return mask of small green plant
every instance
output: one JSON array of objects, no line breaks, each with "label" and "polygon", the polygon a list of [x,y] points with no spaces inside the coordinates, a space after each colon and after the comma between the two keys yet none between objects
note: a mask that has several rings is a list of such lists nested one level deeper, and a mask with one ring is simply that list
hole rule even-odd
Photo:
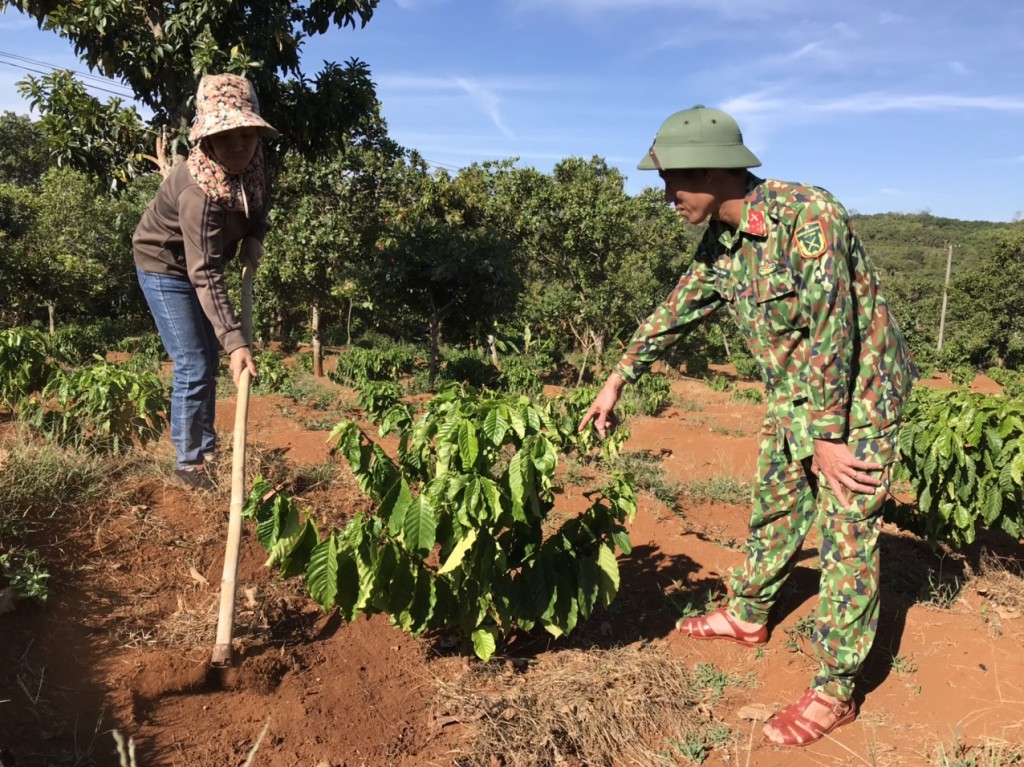
[{"label": "small green plant", "polygon": [[752,357],[746,354],[734,353],[729,359],[738,375],[743,378],[753,380],[759,380],[761,377],[761,371],[760,364]]},{"label": "small green plant", "polygon": [[969,388],[976,376],[975,370],[968,365],[958,365],[952,371],[950,375],[951,381],[957,386],[963,388]]},{"label": "small green plant", "polygon": [[166,393],[160,380],[153,373],[140,373],[98,358],[93,365],[73,372],[56,371],[40,394],[24,400],[19,408],[21,416],[34,427],[63,444],[86,445],[95,449],[117,452],[133,444],[143,445],[159,437],[165,425],[164,416],[168,407]]},{"label": "small green plant", "polygon": [[892,671],[898,674],[904,674],[908,675],[916,673],[917,666],[912,657],[908,658],[900,655],[896,655],[892,657],[891,664]]},{"label": "small green plant", "polygon": [[643,376],[634,384],[625,388],[619,404],[619,408],[624,416],[638,415],[654,415],[671,402],[671,393],[670,384],[666,376],[650,373]]},{"label": "small green plant", "polygon": [[620,454],[613,463],[613,467],[632,477],[635,487],[650,492],[663,503],[671,508],[675,506],[683,490],[682,485],[677,481],[667,479],[663,470],[660,465],[660,457],[646,452],[629,452]]},{"label": "small green plant", "polygon": [[452,386],[428,401],[425,412],[413,423],[402,404],[380,414],[381,432],[396,431],[399,437],[397,462],[365,437],[353,422],[340,423],[329,438],[356,476],[362,489],[379,505],[375,514],[357,514],[343,530],[321,535],[311,517],[303,518],[292,500],[258,479],[246,504],[245,515],[255,521],[258,541],[270,552],[268,563],[287,577],[304,573],[311,596],[325,609],[336,607],[347,620],[361,614],[388,613],[393,624],[416,635],[428,629],[444,630],[471,641],[476,654],[486,661],[509,632],[540,626],[556,637],[570,632],[600,605],[609,606],[620,583],[615,548],[627,553],[632,549],[624,526],[637,511],[633,488],[623,476],[588,494],[592,505],[545,536],[545,524],[555,507],[557,493],[553,480],[564,438],[548,406],[535,406],[527,399]]},{"label": "small green plant", "polygon": [[727,378],[719,374],[716,374],[706,381],[706,385],[713,391],[720,392],[726,392],[731,390],[732,385]]},{"label": "small green plant", "polygon": [[730,740],[732,736],[732,730],[726,724],[717,724],[709,727],[705,732],[705,737],[708,744],[714,748],[719,748],[727,744]]},{"label": "small green plant", "polygon": [[816,618],[809,614],[802,617],[791,627],[783,629],[787,636],[784,646],[792,652],[797,653],[804,652],[799,640],[803,639],[809,642],[813,641],[813,635],[816,625]]},{"label": "small green plant", "polygon": [[298,369],[307,374],[312,374],[314,369],[312,351],[306,351],[295,356],[295,364]]},{"label": "small green plant", "polygon": [[711,693],[711,704],[718,703],[728,686],[740,686],[743,682],[738,678],[733,676],[708,663],[698,663],[694,671],[694,680],[697,685]]},{"label": "small green plant", "polygon": [[568,454],[574,451],[582,462],[588,462],[597,447],[601,459],[612,465],[618,457],[622,447],[629,435],[629,430],[620,426],[602,439],[598,434],[593,424],[589,424],[582,432],[578,432],[578,425],[589,408],[597,393],[596,388],[589,386],[579,386],[556,398],[548,411],[555,420],[556,428],[562,439],[563,450]]},{"label": "small green plant", "polygon": [[10,408],[31,394],[40,391],[56,368],[50,360],[47,339],[41,332],[28,328],[8,328],[0,331],[0,406]]},{"label": "small green plant", "polygon": [[964,584],[958,576],[951,579],[938,577],[931,571],[928,576],[928,582],[923,588],[923,592],[920,600],[925,604],[941,610],[951,610],[959,598]]},{"label": "small green plant", "polygon": [[393,381],[401,376],[413,374],[418,361],[417,350],[410,345],[393,344],[377,348],[351,347],[343,353],[338,355],[335,370],[329,373],[328,377],[338,383],[358,386],[368,381]]},{"label": "small green plant", "polygon": [[258,373],[257,377],[253,381],[254,388],[258,391],[268,393],[274,393],[289,394],[293,381],[293,373],[291,369],[285,366],[282,356],[272,351],[264,350],[256,354],[254,360]]},{"label": "small green plant", "polygon": [[43,564],[38,551],[31,549],[16,549],[6,551],[0,555],[0,572],[19,597],[23,599],[34,598],[44,603],[49,595],[47,584],[50,575]]},{"label": "small green plant", "polygon": [[732,391],[730,399],[734,401],[746,403],[761,404],[764,402],[764,397],[761,391],[755,388],[740,388]]},{"label": "small green plant", "polygon": [[669,739],[667,741],[677,755],[690,762],[696,764],[703,764],[709,754],[711,749],[709,748],[702,735],[698,733],[692,732],[686,735],[683,741],[676,739]]},{"label": "small green plant", "polygon": [[402,395],[402,389],[400,385],[394,382],[367,382],[361,387],[357,396],[357,403],[364,411],[369,419],[375,422],[380,422],[385,413],[397,406]]}]

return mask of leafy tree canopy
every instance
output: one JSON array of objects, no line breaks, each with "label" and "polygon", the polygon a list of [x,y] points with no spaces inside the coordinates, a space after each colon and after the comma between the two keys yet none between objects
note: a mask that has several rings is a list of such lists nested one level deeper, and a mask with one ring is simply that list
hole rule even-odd
[{"label": "leafy tree canopy", "polygon": [[[79,56],[92,70],[123,81],[154,114],[153,126],[171,129],[167,137],[172,152],[179,148],[194,110],[194,97],[198,82],[203,73],[228,71],[246,75],[255,82],[265,116],[284,135],[284,148],[293,145],[306,153],[316,153],[332,145],[332,137],[343,133],[376,108],[375,92],[365,63],[352,59],[343,66],[326,61],[321,72],[309,78],[299,65],[303,42],[332,28],[367,24],[379,0],[320,0],[299,4],[276,0],[250,0],[234,3],[207,0],[185,3],[158,2],[141,4],[102,0],[0,0],[0,11],[13,7],[33,17],[41,28],[51,30],[70,40]],[[46,82],[29,77],[28,88],[38,91],[47,90]]]}]

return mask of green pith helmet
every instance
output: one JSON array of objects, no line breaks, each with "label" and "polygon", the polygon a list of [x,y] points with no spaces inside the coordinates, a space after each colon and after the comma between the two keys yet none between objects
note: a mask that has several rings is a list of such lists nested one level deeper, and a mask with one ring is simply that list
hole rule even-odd
[{"label": "green pith helmet", "polygon": [[762,164],[755,155],[743,145],[742,134],[736,121],[724,112],[698,105],[692,108],[674,113],[663,122],[648,153],[642,158],[637,167],[642,170],[695,169],[732,169],[757,167]]}]

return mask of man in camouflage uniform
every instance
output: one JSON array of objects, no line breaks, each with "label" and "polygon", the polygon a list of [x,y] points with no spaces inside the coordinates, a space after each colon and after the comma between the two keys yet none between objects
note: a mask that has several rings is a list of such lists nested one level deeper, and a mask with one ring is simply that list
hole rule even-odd
[{"label": "man in camouflage uniform", "polygon": [[782,745],[806,745],[856,717],[853,682],[875,637],[878,614],[878,541],[889,466],[896,458],[897,431],[902,408],[916,374],[904,338],[880,293],[878,279],[841,203],[822,188],[759,178],[746,170],[761,163],[743,144],[737,123],[724,112],[697,106],[666,119],[640,169],[658,169],[666,188],[666,199],[693,225],[710,219],[693,264],[667,298],[640,327],[579,427],[592,422],[602,435],[615,424],[614,407],[625,384],[633,382],[681,336],[685,326],[725,306],[741,331],[762,370],[769,402],[761,436],[756,489],[746,560],[730,581],[732,595],[726,606],[708,615],[680,620],[679,631],[696,639],[725,639],[749,646],[767,642],[767,616],[806,536],[814,525],[821,536],[820,600],[813,642],[821,668],[804,695],[765,724],[767,738]]}]

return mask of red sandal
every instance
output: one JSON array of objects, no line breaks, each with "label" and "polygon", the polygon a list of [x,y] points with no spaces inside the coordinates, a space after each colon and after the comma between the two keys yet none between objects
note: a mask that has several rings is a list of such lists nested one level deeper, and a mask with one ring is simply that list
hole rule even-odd
[{"label": "red sandal", "polygon": [[[679,619],[675,626],[682,634],[687,635],[695,639],[724,639],[744,646],[751,647],[767,643],[768,634],[766,626],[762,626],[753,632],[744,631],[724,606],[704,616]],[[733,634],[718,633],[710,626],[709,618],[717,614],[722,615]]]},{"label": "red sandal", "polygon": [[[776,713],[767,723],[783,734],[783,741],[768,740],[776,745],[802,747],[816,742],[836,729],[855,720],[858,714],[857,705],[852,701],[832,701],[817,691],[808,688],[799,700]],[[814,702],[830,710],[835,717],[835,721],[829,726],[823,726],[805,716],[808,707]]]}]

